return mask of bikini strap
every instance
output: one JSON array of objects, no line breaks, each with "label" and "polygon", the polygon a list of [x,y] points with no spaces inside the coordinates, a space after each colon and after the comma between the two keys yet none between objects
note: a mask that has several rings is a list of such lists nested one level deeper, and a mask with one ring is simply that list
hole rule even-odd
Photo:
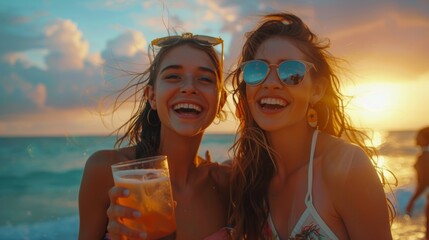
[{"label": "bikini strap", "polygon": [[316,129],[313,133],[312,140],[310,155],[308,170],[308,187],[306,197],[306,203],[309,202],[311,203],[312,201],[312,192],[313,174],[313,167],[315,148],[316,147],[318,132],[320,132]]}]

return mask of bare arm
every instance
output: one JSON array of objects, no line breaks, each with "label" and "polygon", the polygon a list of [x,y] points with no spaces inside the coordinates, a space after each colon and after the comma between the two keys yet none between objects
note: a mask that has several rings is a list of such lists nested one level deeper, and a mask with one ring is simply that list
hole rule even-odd
[{"label": "bare arm", "polygon": [[87,161],[84,171],[81,183],[79,195],[79,215],[80,219],[79,234],[79,240],[85,240],[102,239],[106,231],[107,223],[108,221],[106,211],[109,205],[108,190],[113,186],[113,182],[110,166],[117,158],[115,151],[100,151],[93,154]]},{"label": "bare arm", "polygon": [[392,239],[390,227],[389,216],[386,196],[379,178],[371,161],[360,148],[354,146],[350,150],[354,153],[347,156],[352,158],[344,161],[350,161],[350,168],[341,181],[335,181],[334,199],[335,205],[341,216],[351,239]]},{"label": "bare arm", "polygon": [[417,185],[416,189],[414,193],[408,203],[406,207],[406,213],[411,216],[411,213],[414,206],[414,204],[418,197],[422,194],[425,189],[418,185]]}]

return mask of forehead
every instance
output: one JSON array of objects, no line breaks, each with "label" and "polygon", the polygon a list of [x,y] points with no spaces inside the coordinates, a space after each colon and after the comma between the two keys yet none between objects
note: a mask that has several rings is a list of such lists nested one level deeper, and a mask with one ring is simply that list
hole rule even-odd
[{"label": "forehead", "polygon": [[171,49],[164,57],[160,65],[161,69],[167,66],[172,65],[179,65],[185,67],[187,66],[192,67],[203,67],[210,68],[214,70],[215,67],[212,61],[207,52],[197,48],[193,47],[187,43],[183,45],[179,45]]},{"label": "forehead", "polygon": [[272,63],[287,59],[300,59],[305,60],[305,55],[294,45],[292,41],[285,37],[272,37],[262,42],[262,44],[258,47],[254,57],[256,59],[261,59],[266,60]]}]

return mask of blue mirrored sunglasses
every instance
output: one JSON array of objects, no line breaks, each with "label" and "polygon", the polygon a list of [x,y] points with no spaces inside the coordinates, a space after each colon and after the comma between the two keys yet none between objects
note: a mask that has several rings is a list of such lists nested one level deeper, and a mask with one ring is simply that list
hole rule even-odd
[{"label": "blue mirrored sunglasses", "polygon": [[306,74],[311,68],[315,68],[314,64],[301,60],[286,60],[278,64],[270,64],[264,61],[260,60],[253,60],[242,63],[240,67],[242,71],[244,80],[247,84],[252,85],[257,85],[263,82],[269,74],[271,67],[276,67],[278,77],[285,85],[289,86],[293,86],[297,85],[302,81]]}]

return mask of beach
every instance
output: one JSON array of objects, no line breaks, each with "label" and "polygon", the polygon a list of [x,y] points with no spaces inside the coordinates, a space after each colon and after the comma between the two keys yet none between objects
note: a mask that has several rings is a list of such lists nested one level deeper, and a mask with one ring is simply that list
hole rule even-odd
[{"label": "beach", "polygon": [[[1,203],[0,220],[0,239],[12,240],[17,239],[77,239],[79,221],[78,214],[78,192],[83,169],[87,158],[94,152],[101,149],[113,148],[115,137],[85,136],[67,136],[63,137],[0,137],[0,161],[2,165],[0,169],[0,199]],[[376,131],[373,138],[373,145],[379,149],[380,153],[377,164],[392,171],[399,182],[389,195],[396,207],[397,215],[392,224],[392,234],[395,239],[424,239],[424,226],[425,220],[423,214],[425,202],[425,198],[421,197],[416,203],[412,217],[404,215],[404,209],[415,187],[414,171],[413,166],[419,149],[414,146],[415,131]],[[231,134],[207,134],[204,139],[200,151],[200,155],[204,155],[205,150],[210,150],[212,158],[219,162],[232,158],[227,152],[235,136]],[[393,182],[394,178],[386,173],[387,178]]]}]

